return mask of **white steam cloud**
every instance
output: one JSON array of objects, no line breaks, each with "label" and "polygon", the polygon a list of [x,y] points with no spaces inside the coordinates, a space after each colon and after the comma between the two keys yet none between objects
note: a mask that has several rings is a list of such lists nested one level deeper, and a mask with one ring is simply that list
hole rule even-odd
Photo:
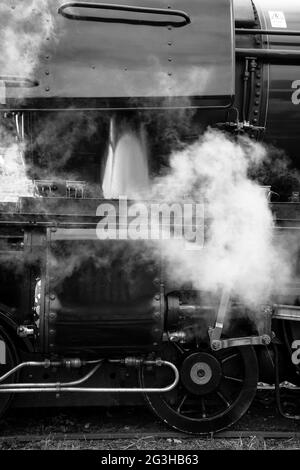
[{"label": "white steam cloud", "polygon": [[202,251],[188,251],[182,241],[169,241],[163,245],[163,253],[169,266],[169,273],[172,279],[181,282],[191,282],[195,289],[202,289],[215,293],[222,289],[226,289],[250,306],[268,301],[272,291],[278,286],[282,287],[288,279],[290,274],[285,252],[278,247],[274,235],[274,222],[265,193],[259,185],[248,178],[249,168],[261,164],[266,155],[264,147],[245,138],[237,142],[214,130],[208,130],[197,142],[172,156],[170,163],[171,168],[168,175],[158,178],[153,189],[154,197],[169,201],[183,200],[187,195],[194,201],[204,200],[205,207],[206,239]]},{"label": "white steam cloud", "polygon": [[9,202],[9,201],[13,202],[17,201],[18,197],[32,195],[33,189],[31,181],[27,178],[26,173],[22,147],[20,144],[16,143],[4,148],[0,148],[0,201]]},{"label": "white steam cloud", "polygon": [[[22,79],[35,79],[35,72],[40,60],[40,56],[43,46],[54,34],[54,21],[50,9],[51,0],[16,0],[12,2],[0,1],[0,8],[0,99],[2,104],[6,104],[6,96],[8,92],[19,99],[24,97],[26,89],[22,86]],[[15,201],[19,196],[32,195],[32,186],[26,175],[26,170],[24,162],[25,145],[24,134],[24,129],[19,127],[24,125],[23,119],[19,120],[19,116],[12,116],[12,122],[15,123],[14,128],[3,124],[5,119],[0,122],[1,139],[0,144],[0,200],[5,201]],[[12,91],[8,91],[10,86],[15,83]]]},{"label": "white steam cloud", "polygon": [[50,11],[50,0],[15,0],[12,6],[11,2],[1,1],[0,6],[1,24],[2,26],[0,34],[1,48],[0,63],[2,76],[31,77],[38,63],[40,51],[42,47],[46,42],[48,38],[54,34],[54,25],[53,18]]}]

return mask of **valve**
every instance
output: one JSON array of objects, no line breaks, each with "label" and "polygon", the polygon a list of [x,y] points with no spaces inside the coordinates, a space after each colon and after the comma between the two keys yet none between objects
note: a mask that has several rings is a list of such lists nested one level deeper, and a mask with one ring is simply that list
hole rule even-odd
[{"label": "valve", "polygon": [[35,332],[35,328],[32,326],[28,326],[22,325],[17,328],[17,335],[22,338],[23,338],[30,336],[34,336]]}]

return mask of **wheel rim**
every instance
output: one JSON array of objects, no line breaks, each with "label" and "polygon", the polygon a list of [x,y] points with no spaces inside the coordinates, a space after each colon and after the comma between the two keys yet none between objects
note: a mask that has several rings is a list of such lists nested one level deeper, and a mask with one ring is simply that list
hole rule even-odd
[{"label": "wheel rim", "polygon": [[[4,330],[0,328],[0,339],[5,342],[6,348],[6,364],[0,364],[0,377],[14,367],[15,367],[18,362],[18,358],[16,350],[12,341],[8,335]],[[0,418],[7,409],[12,399],[13,394],[9,393],[0,393]],[[15,375],[10,377],[5,381],[0,383],[6,384],[4,383],[8,382],[16,382],[18,378],[18,374],[13,374]]]},{"label": "wheel rim", "polygon": [[[174,362],[180,371],[180,381],[175,390],[166,394],[146,394],[146,400],[152,409],[160,418],[171,426],[181,431],[196,434],[204,434],[219,431],[228,427],[242,417],[249,407],[256,393],[258,377],[258,369],[255,351],[252,347],[231,348],[216,352],[210,350],[200,351],[188,351],[177,345],[169,345],[163,356]],[[163,384],[171,377],[166,377],[164,371],[154,372],[142,367],[140,377],[142,386],[150,386],[155,380],[155,386]]]}]

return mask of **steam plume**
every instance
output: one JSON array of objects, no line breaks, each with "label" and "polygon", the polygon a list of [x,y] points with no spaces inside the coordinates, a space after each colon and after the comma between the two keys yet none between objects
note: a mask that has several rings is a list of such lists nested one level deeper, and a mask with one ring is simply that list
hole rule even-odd
[{"label": "steam plume", "polygon": [[170,171],[167,176],[158,178],[153,188],[154,196],[166,200],[183,200],[187,193],[195,201],[203,200],[205,204],[205,215],[207,223],[205,245],[202,251],[186,251],[181,241],[174,241],[164,244],[163,252],[169,266],[170,275],[175,281],[191,282],[194,288],[217,293],[219,289],[226,289],[249,305],[254,305],[268,300],[271,293],[276,287],[285,283],[290,275],[285,253],[275,245],[273,217],[264,193],[257,183],[249,179],[248,174],[250,169],[261,164],[266,156],[265,148],[245,138],[235,142],[220,132],[209,129],[198,141],[184,150],[171,155]]},{"label": "steam plume", "polygon": [[[18,79],[30,79],[35,78],[35,71],[39,61],[39,57],[43,46],[54,33],[54,24],[50,9],[50,0],[15,0],[12,5],[11,2],[0,2],[0,9],[1,24],[0,39],[1,48],[0,59],[0,68],[1,72],[0,81],[0,96],[2,104],[6,104],[6,94],[16,95],[19,99],[25,96],[26,88],[18,87]],[[1,187],[0,196],[1,200],[15,200],[19,196],[32,195],[32,188],[29,180],[26,175],[24,156],[26,143],[24,137],[24,122],[22,117],[20,124],[18,115],[12,118],[16,126],[8,128],[3,119],[0,123],[0,179]],[[11,89],[7,87],[7,83],[13,83],[17,84]]]},{"label": "steam plume", "polygon": [[147,155],[145,135],[142,127],[137,131],[128,128],[119,136],[115,124],[115,120],[112,119],[110,125],[110,137],[108,155],[106,167],[103,182],[103,193],[106,198],[117,198],[124,195],[128,197],[133,197],[138,194],[142,194],[148,189],[149,181]]},{"label": "steam plume", "polygon": [[0,33],[1,47],[0,66],[1,64],[1,75],[8,76],[31,77],[38,63],[40,51],[43,45],[54,32],[54,25],[53,18],[50,11],[50,0],[16,0],[12,6],[9,2],[1,2],[0,7],[0,11],[2,28]]},{"label": "steam plume", "polygon": [[32,183],[30,181],[26,176],[22,145],[16,143],[6,148],[0,148],[0,201],[17,201],[18,197],[32,195],[33,191]]}]

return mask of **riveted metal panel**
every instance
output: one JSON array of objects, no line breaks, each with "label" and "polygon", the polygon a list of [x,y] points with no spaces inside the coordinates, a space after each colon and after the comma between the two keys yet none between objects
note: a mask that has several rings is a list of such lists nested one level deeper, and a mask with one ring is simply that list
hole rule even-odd
[{"label": "riveted metal panel", "polygon": [[[140,8],[161,9],[164,13],[158,15],[147,13],[117,11],[108,9],[85,8],[90,2],[80,2],[84,7],[67,7],[61,11],[80,18],[88,14],[89,20],[66,17],[59,13],[59,8],[66,3],[61,0],[42,0],[41,4],[49,4],[49,9],[32,13],[32,22],[48,25],[47,21],[53,21],[53,29],[45,27],[40,30],[39,45],[36,49],[38,57],[31,70],[27,66],[22,73],[17,62],[3,64],[1,57],[7,57],[8,42],[4,40],[0,46],[6,54],[0,53],[0,81],[2,109],[24,107],[28,109],[72,107],[96,108],[109,107],[119,108],[146,106],[228,106],[234,91],[233,16],[230,0],[175,0],[171,2],[164,0],[126,0],[126,5]],[[21,0],[9,1],[6,8],[0,5],[0,12],[5,9],[5,15],[0,16],[0,27],[4,33],[7,27],[11,27],[14,47],[18,49],[18,38],[22,41],[24,31],[30,31],[28,19],[22,23],[20,18],[24,4]],[[174,16],[170,13],[180,10],[184,16]],[[100,16],[114,22],[95,21]],[[142,24],[130,24],[129,20],[142,21]],[[103,5],[101,0],[93,0],[96,6]],[[109,4],[114,6],[120,2],[112,0]],[[9,63],[14,58],[12,50]],[[35,45],[29,43],[33,51]],[[186,16],[190,21],[185,22]]]}]

